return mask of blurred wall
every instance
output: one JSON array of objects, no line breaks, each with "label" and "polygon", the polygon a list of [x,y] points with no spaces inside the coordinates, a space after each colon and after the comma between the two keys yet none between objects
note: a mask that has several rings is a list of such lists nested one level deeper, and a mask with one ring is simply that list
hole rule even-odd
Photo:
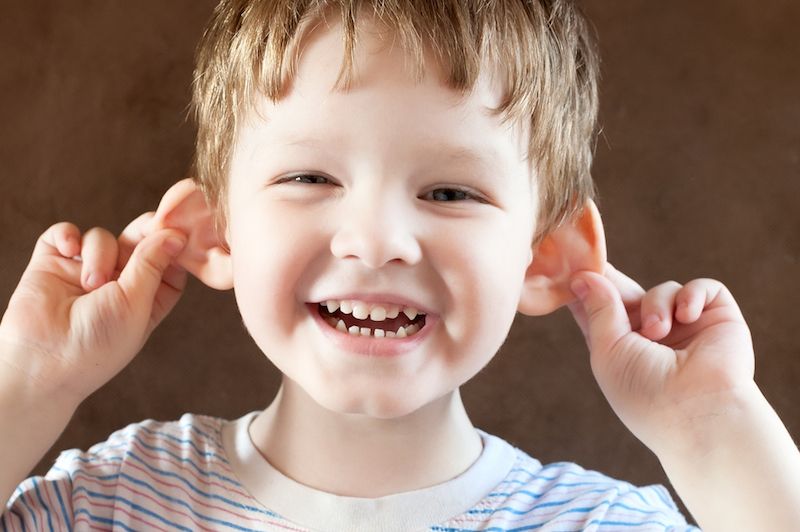
[{"label": "blurred wall", "polygon": [[[699,276],[721,279],[736,296],[753,333],[757,356],[757,380],[796,438],[800,437],[800,340],[796,333],[800,303],[800,127],[799,3],[789,0],[760,3],[738,0],[653,2],[588,0],[583,3],[598,31],[603,58],[601,126],[594,169],[612,262],[647,287],[671,279],[683,282]],[[141,212],[154,209],[163,191],[188,172],[194,129],[187,119],[193,50],[213,6],[212,0],[35,2],[3,2],[0,23],[0,298],[3,308],[27,262],[36,239],[50,224],[67,219],[85,230],[99,224],[117,233]],[[638,484],[667,482],[655,457],[627,432],[608,407],[592,378],[582,337],[566,310],[542,319],[518,318],[501,353],[463,392],[476,425],[504,437],[544,461],[571,460]],[[187,411],[231,418],[269,404],[279,376],[247,336],[237,313],[232,292],[218,293],[192,279],[180,304],[129,367],[82,405],[62,437],[35,470],[43,474],[60,449],[90,446],[123,425],[146,418],[173,419]]]}]

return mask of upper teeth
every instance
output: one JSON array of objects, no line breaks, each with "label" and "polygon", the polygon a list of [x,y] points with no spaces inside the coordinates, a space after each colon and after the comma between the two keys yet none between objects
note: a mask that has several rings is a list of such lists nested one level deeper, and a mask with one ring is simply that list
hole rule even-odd
[{"label": "upper teeth", "polygon": [[373,321],[383,321],[387,319],[392,319],[397,317],[401,310],[411,321],[423,313],[412,307],[401,307],[397,305],[387,304],[373,304],[355,300],[329,300],[324,303],[330,313],[332,313],[338,310],[345,314],[352,314],[355,318],[364,320],[368,318]]}]

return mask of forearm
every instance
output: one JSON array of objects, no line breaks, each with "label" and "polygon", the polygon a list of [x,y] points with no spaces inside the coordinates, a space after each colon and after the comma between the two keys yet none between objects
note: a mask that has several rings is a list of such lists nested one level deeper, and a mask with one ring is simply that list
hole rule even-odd
[{"label": "forearm", "polygon": [[704,429],[695,431],[692,439],[658,453],[661,463],[676,490],[702,529],[707,532],[739,530],[758,530],[785,531],[796,530],[800,520],[800,452],[778,416],[755,385],[739,394],[733,405],[720,410],[719,415],[696,421]]},{"label": "forearm", "polygon": [[75,410],[75,405],[50,397],[43,397],[36,393],[35,387],[14,377],[8,367],[2,367],[0,371],[0,513],[4,511],[7,503],[17,485],[28,476],[33,468],[55,442],[66,426]]}]

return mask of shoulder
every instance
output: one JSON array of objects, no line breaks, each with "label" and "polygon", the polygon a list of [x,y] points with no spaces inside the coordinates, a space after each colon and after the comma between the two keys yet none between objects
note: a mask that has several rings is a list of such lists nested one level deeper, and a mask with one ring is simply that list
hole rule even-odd
[{"label": "shoulder", "polygon": [[639,487],[569,462],[559,462],[544,465],[521,450],[514,448],[515,458],[513,465],[501,482],[474,507],[461,517],[459,530],[478,530],[482,527],[570,531],[587,530],[623,530],[642,532],[697,530],[689,525],[679,511],[665,488],[659,485]]},{"label": "shoulder", "polygon": [[212,462],[215,458],[225,460],[220,454],[222,448],[220,432],[224,419],[191,414],[184,414],[178,421],[165,421],[147,420],[131,424],[111,434],[107,440],[94,445],[86,451],[73,449],[62,452],[56,463],[55,470],[78,471],[113,472],[120,469],[126,463],[146,465],[156,464],[200,462]]},{"label": "shoulder", "polygon": [[157,523],[172,523],[172,519],[165,517],[173,513],[175,508],[182,508],[192,523],[197,525],[194,508],[219,492],[247,498],[232,475],[221,441],[223,419],[187,414],[176,421],[167,422],[148,420],[132,424],[111,434],[106,441],[94,445],[85,451],[73,449],[62,452],[45,477],[31,477],[22,482],[15,491],[0,519],[0,524],[14,528],[49,529],[59,523],[69,527],[81,522],[86,526],[112,526],[156,527]]}]

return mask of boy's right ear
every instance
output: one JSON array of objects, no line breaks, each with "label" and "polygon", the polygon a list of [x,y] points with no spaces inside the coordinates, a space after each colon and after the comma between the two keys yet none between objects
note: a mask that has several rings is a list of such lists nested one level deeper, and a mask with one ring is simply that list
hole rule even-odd
[{"label": "boy's right ear", "polygon": [[167,228],[177,229],[188,236],[188,243],[176,261],[190,273],[207,285],[218,290],[227,290],[233,287],[231,256],[223,236],[218,235],[214,222],[214,213],[201,190],[190,177],[176,183],[165,193],[151,222],[151,231]]}]

